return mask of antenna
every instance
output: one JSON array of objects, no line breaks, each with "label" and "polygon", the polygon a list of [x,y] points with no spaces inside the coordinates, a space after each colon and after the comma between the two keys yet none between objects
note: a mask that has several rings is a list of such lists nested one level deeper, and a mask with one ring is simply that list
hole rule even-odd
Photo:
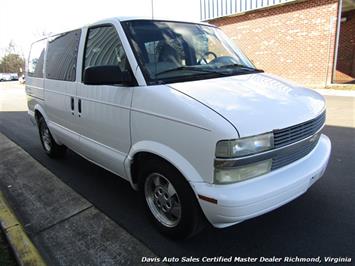
[{"label": "antenna", "polygon": [[151,0],[151,7],[152,19],[154,19],[154,2],[153,4],[154,0]]}]

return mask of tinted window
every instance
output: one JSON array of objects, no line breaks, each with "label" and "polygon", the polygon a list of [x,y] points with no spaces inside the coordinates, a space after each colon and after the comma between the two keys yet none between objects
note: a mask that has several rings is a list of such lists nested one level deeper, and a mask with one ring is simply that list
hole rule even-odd
[{"label": "tinted window", "polygon": [[89,29],[86,43],[85,52],[85,56],[84,69],[91,66],[116,65],[120,67],[121,71],[128,70],[128,61],[121,42],[115,29],[113,26],[103,26]]},{"label": "tinted window", "polygon": [[69,81],[74,81],[76,76],[76,68],[78,48],[80,39],[81,30],[76,30],[70,32],[64,33],[53,37],[49,39],[46,66],[46,77],[50,79],[62,80]]},{"label": "tinted window", "polygon": [[32,77],[43,78],[43,69],[45,52],[46,40],[42,40],[32,44],[28,62],[28,75]]}]

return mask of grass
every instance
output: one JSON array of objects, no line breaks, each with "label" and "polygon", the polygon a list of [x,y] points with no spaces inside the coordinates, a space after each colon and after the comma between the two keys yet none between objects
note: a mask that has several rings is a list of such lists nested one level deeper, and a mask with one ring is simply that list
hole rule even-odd
[{"label": "grass", "polygon": [[11,249],[3,232],[0,229],[0,265],[3,266],[16,266],[18,265],[13,254]]}]

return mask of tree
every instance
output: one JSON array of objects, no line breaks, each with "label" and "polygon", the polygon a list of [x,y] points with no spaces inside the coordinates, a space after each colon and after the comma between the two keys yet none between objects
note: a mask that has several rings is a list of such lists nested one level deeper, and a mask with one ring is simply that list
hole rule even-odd
[{"label": "tree", "polygon": [[5,51],[6,54],[15,54],[16,52],[16,46],[13,40],[11,40],[8,45],[8,46]]},{"label": "tree", "polygon": [[12,54],[12,53],[4,56],[0,61],[0,72],[3,73],[17,73],[21,75],[24,71],[25,67],[25,62],[24,58],[17,54]]},{"label": "tree", "polygon": [[23,74],[23,73],[25,69],[25,60],[16,50],[16,46],[12,40],[9,44],[5,51],[5,55],[0,59],[0,73],[18,73],[19,75]]}]

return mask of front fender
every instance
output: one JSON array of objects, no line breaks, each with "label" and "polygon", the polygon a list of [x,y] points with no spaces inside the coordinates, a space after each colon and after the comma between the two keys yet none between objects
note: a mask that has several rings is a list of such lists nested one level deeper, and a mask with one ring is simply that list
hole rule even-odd
[{"label": "front fender", "polygon": [[157,142],[151,141],[141,141],[134,144],[131,148],[126,158],[124,163],[127,176],[131,182],[132,186],[135,187],[132,180],[131,172],[131,168],[132,162],[134,155],[140,152],[146,152],[151,153],[160,157],[164,159],[170,163],[179,170],[181,174],[185,177],[188,182],[204,182],[203,179],[192,165],[180,154],[176,152],[176,151],[165,145]]}]

